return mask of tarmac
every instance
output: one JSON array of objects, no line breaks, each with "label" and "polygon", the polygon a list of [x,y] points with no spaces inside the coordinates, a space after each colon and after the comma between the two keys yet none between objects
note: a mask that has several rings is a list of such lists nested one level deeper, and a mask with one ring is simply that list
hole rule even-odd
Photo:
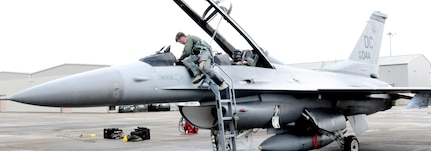
[{"label": "tarmac", "polygon": [[[14,113],[7,112],[0,113],[0,150],[15,151],[80,151],[87,150],[96,151],[100,150],[109,151],[165,150],[188,151],[212,151],[212,146],[210,140],[209,130],[200,130],[199,134],[191,135],[185,135],[179,132],[178,127],[179,120],[181,116],[178,111],[170,111],[166,112],[149,112],[127,113]],[[379,151],[383,150],[400,151],[431,151],[431,109],[407,109],[403,106],[396,106],[387,111],[381,112],[368,116],[369,130],[358,137],[361,151]],[[127,135],[133,130],[138,127],[146,127],[150,129],[151,139],[137,142],[125,142],[121,139],[103,139],[103,130],[106,128],[121,128]],[[249,146],[238,143],[238,150],[258,150],[257,146],[268,137],[265,129],[261,129],[253,134],[253,143]],[[329,145],[318,150],[325,151],[340,150],[337,143],[334,142]],[[349,125],[348,133],[353,133]]]}]

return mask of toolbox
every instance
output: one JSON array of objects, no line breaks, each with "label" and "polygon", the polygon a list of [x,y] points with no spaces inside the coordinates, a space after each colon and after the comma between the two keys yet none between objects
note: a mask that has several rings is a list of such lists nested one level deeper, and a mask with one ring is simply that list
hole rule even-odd
[{"label": "toolbox", "polygon": [[104,137],[106,139],[120,139],[123,135],[123,130],[118,128],[108,128],[104,129],[104,133],[103,131]]},{"label": "toolbox", "polygon": [[133,130],[130,134],[131,135],[135,135],[140,137],[144,140],[149,140],[150,138],[150,129],[149,129],[145,127],[137,127],[134,132]]}]

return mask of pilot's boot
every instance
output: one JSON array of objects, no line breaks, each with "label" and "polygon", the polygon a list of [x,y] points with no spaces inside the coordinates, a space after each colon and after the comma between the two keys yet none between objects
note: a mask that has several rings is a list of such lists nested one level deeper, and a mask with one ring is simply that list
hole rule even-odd
[{"label": "pilot's boot", "polygon": [[219,76],[215,75],[211,76],[210,78],[219,86],[219,90],[223,90],[227,88],[228,86],[226,82]]},{"label": "pilot's boot", "polygon": [[197,84],[198,83],[202,80],[204,79],[204,74],[199,74],[195,76],[194,75],[193,84]]},{"label": "pilot's boot", "polygon": [[204,79],[204,74],[202,74],[202,73],[197,66],[196,67],[192,67],[191,70],[193,74],[194,78],[192,82],[194,83],[192,84],[196,84],[198,83],[202,80]]},{"label": "pilot's boot", "polygon": [[182,61],[184,65],[188,70],[189,72],[190,70],[189,74],[191,72],[194,78],[192,81],[194,85],[195,84],[196,84],[200,82],[204,77],[204,76],[200,70],[198,64],[197,66],[194,62],[195,59],[197,62],[197,58],[198,59],[196,55],[192,55],[192,57],[191,55],[189,59],[188,56],[186,59]]}]

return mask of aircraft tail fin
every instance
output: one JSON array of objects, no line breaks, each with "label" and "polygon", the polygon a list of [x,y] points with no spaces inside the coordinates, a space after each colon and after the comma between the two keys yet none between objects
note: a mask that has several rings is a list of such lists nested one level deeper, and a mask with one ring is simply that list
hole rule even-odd
[{"label": "aircraft tail fin", "polygon": [[367,24],[355,46],[348,60],[344,61],[321,68],[324,70],[336,72],[344,72],[353,74],[369,76],[373,78],[378,78],[378,62],[380,50],[381,43],[383,36],[384,25],[387,15],[379,12],[375,11],[371,16]]}]

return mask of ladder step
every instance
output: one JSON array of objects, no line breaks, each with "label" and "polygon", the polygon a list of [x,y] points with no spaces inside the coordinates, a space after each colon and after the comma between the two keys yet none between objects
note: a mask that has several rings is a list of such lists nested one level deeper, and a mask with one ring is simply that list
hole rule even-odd
[{"label": "ladder step", "polygon": [[[206,77],[202,83],[199,87],[200,88],[207,88],[213,92],[215,96],[215,102],[213,103],[216,103],[217,115],[219,131],[220,143],[221,146],[218,146],[218,149],[220,149],[224,151],[228,148],[230,148],[235,151],[236,149],[236,132],[234,120],[238,117],[234,116],[234,112],[236,112],[235,91],[229,85],[226,90],[226,94],[223,98],[221,94],[222,92],[216,83],[207,76]],[[226,112],[227,116],[223,116],[223,106],[226,106]],[[228,146],[227,138],[228,140],[229,138],[231,142],[231,146]],[[224,129],[226,125],[227,129]],[[208,85],[203,85],[205,83]]]},{"label": "ladder step", "polygon": [[231,103],[232,102],[231,99],[221,99],[220,102],[223,103]]},{"label": "ladder step", "polygon": [[222,117],[223,121],[229,121],[234,119],[231,117],[223,117],[223,119]]},{"label": "ladder step", "polygon": [[226,133],[225,138],[235,138],[237,136],[234,134],[227,134]]}]

